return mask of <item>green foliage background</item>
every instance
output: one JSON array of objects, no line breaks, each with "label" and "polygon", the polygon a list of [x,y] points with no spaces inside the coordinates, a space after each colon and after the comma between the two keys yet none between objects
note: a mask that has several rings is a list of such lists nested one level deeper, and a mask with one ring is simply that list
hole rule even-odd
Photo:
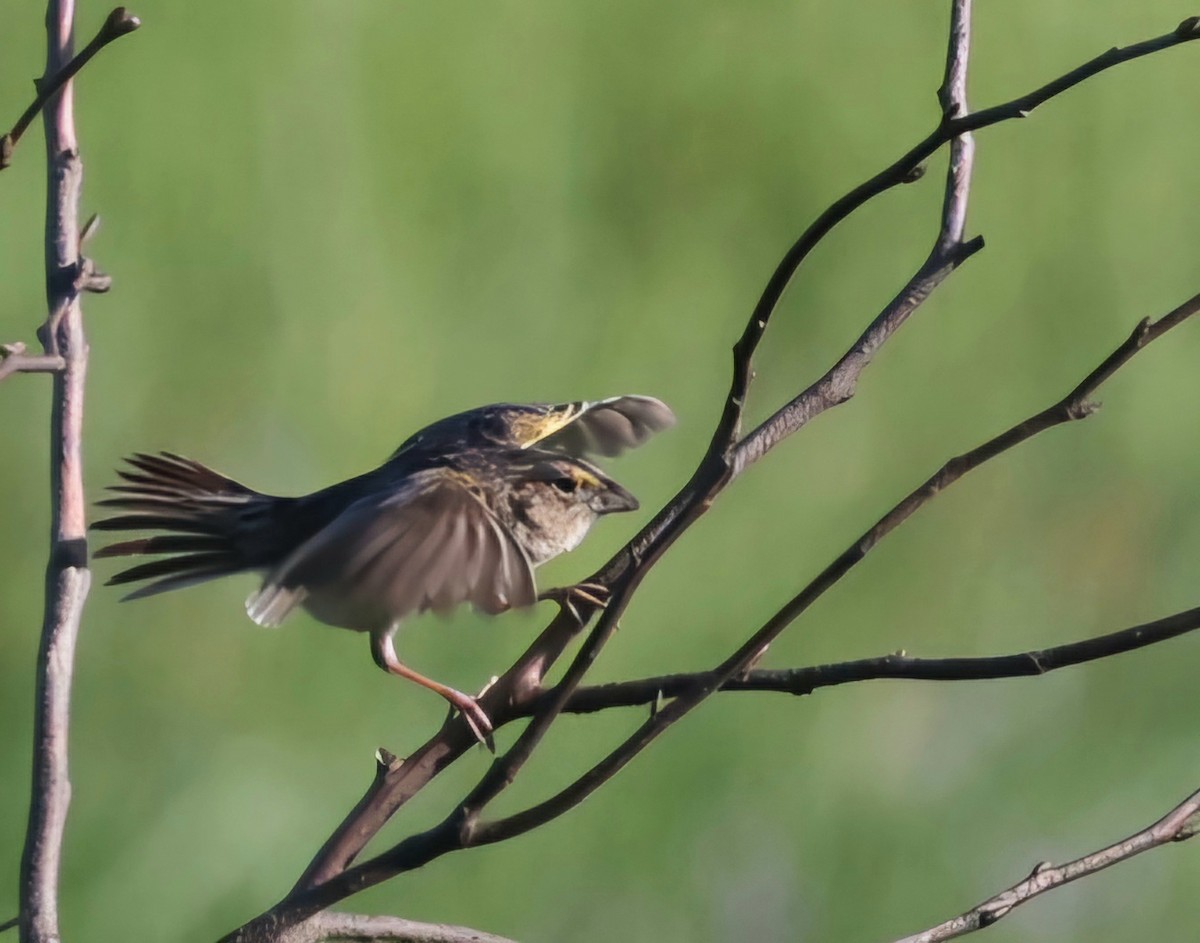
[{"label": "green foliage background", "polygon": [[[544,584],[580,579],[674,491],[700,454],[726,389],[730,346],[781,251],[826,204],[904,150],[934,122],[949,3],[635,2],[304,0],[281,6],[141,0],[144,27],[85,70],[77,94],[88,208],[105,216],[93,253],[117,287],[86,305],[92,345],[85,474],[94,496],[131,449],[178,449],[269,491],[305,491],[372,466],[420,424],[483,402],[655,393],[676,407],[679,427],[613,467],[647,511],[602,523],[585,547],[544,571]],[[1149,821],[1200,782],[1196,713],[1200,637],[1032,680],[963,684],[867,683],[800,699],[738,694],[716,698],[572,815],[513,843],[447,858],[354,900],[354,908],[471,925],[527,941],[882,940],[964,909],[1042,860],[1074,857]],[[1146,316],[1160,314],[1196,291],[1197,45],[1122,66],[1019,121],[981,133],[970,228],[989,242],[919,313],[869,371],[857,396],[754,467],[651,575],[597,671],[604,679],[706,666],[731,648],[888,506],[944,460],[1059,397]],[[439,701],[374,669],[365,640],[299,619],[278,633],[256,629],[241,613],[248,578],[123,607],[100,583],[114,568],[102,561],[81,636],[73,728],[74,800],[64,872],[64,923],[69,940],[210,940],[277,900],[368,781],[377,745],[405,754],[442,719]],[[971,476],[893,536],[771,650],[771,666],[907,651],[923,655],[1003,653],[1087,637],[1200,604],[1199,325],[1151,348],[1109,386],[1097,418],[1049,434]],[[12,913],[27,794],[32,684],[47,525],[45,378],[18,377],[0,389],[0,495],[0,918]],[[920,183],[885,195],[836,231],[803,269],[763,345],[751,411],[759,419],[824,369],[924,258],[936,229],[941,163]],[[1020,94],[1109,47],[1165,32],[1193,10],[1170,3],[1008,1],[978,9],[971,95],[980,107]],[[1035,903],[988,933],[993,941],[1182,939],[1200,922],[1200,850],[1186,845],[1140,859]],[[42,309],[40,141],[32,133],[0,180],[0,335],[29,341]],[[511,661],[549,612],[488,622],[468,614],[413,624],[400,649],[416,666],[470,689]],[[504,807],[540,797],[585,767],[642,717],[632,712],[563,722]],[[0,116],[16,117],[42,67],[41,9],[8,9],[0,56]],[[441,817],[489,760],[478,752],[444,777],[385,833],[392,840]],[[107,9],[85,4],[81,30],[89,37]]]}]

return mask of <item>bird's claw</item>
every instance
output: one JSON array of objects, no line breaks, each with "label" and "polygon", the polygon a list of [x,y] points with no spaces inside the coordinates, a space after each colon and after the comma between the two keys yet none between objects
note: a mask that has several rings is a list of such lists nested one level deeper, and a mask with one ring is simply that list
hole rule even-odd
[{"label": "bird's claw", "polygon": [[495,753],[495,748],[492,723],[475,698],[452,689],[446,699],[451,703],[450,716],[456,711],[460,714],[477,741],[486,747],[490,752]]},{"label": "bird's claw", "polygon": [[556,602],[561,608],[569,612],[576,622],[582,625],[588,620],[581,615],[577,602],[594,609],[605,609],[611,594],[608,587],[598,583],[584,582],[564,587],[557,587],[542,592],[539,596],[539,600]]}]

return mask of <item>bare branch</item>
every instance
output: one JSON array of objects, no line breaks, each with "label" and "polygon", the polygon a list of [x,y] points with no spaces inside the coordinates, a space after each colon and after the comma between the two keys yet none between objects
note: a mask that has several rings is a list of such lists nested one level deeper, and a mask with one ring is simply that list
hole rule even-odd
[{"label": "bare branch", "polygon": [[295,937],[294,943],[318,943],[322,941],[343,941],[347,943],[441,943],[514,943],[510,939],[464,927],[440,924],[423,923],[390,916],[371,916],[323,911],[303,926],[303,934]]},{"label": "bare branch", "polygon": [[1121,841],[1071,862],[1057,867],[1046,861],[1038,865],[1028,877],[961,915],[918,934],[907,937],[895,943],[938,943],[986,928],[1006,916],[1015,908],[1041,894],[1119,863],[1151,849],[1192,838],[1200,827],[1200,792],[1198,790],[1153,824]]},{"label": "bare branch", "polygon": [[137,29],[141,24],[139,19],[121,6],[111,12],[96,35],[81,52],[52,74],[48,73],[38,84],[38,90],[35,99],[22,114],[9,132],[0,139],[0,171],[10,165],[13,151],[30,124],[55,94],[83,68],[100,50],[113,41]]},{"label": "bare branch", "polygon": [[[1021,108],[1041,102],[1118,63],[1199,37],[1193,24],[1160,38],[1105,54],[1024,97],[977,114],[968,113],[964,91],[970,6],[955,2],[939,126],[892,165],[836,201],[809,226],[776,267],[735,349],[731,390],[709,446],[691,478],[646,527],[589,580],[611,588],[611,600],[562,681],[549,693],[541,690],[543,678],[583,626],[562,612],[480,701],[497,728],[529,713],[529,704],[538,700],[539,714],[508,754],[497,759],[467,800],[436,827],[412,836],[373,860],[350,866],[392,814],[474,743],[462,724],[450,722],[412,755],[378,775],[284,900],[225,939],[244,941],[276,939],[282,927],[292,927],[351,894],[459,848],[511,837],[576,805],[677,718],[744,671],[784,627],[855,564],[880,539],[940,489],[994,454],[969,454],[955,460],[926,485],[931,494],[903,502],[727,661],[702,677],[701,688],[676,698],[625,744],[564,793],[508,820],[478,824],[478,811],[511,782],[548,725],[569,702],[591,663],[612,633],[631,595],[657,560],[746,466],[828,407],[844,401],[870,359],[952,269],[982,247],[982,239],[962,241],[971,163],[969,132],[1019,115]],[[788,283],[815,245],[850,213],[889,187],[912,180],[923,160],[950,141],[954,143],[938,241],[921,269],[832,370],[743,440],[737,438],[751,378],[753,354]],[[980,448],[998,453],[1063,419],[1057,417],[1043,426],[1010,432]]]},{"label": "bare branch", "polygon": [[[75,271],[80,265],[78,207],[83,177],[74,127],[72,84],[68,76],[45,106],[44,117],[48,171],[45,253],[48,317],[40,332],[46,353],[63,361],[54,376],[51,424],[51,545],[46,574],[44,616],[37,666],[30,809],[20,874],[20,923],[22,943],[58,943],[58,889],[61,848],[71,790],[68,773],[68,735],[71,687],[77,632],[91,577],[87,567],[86,508],[82,474],[82,430],[84,391],[88,352],[78,291],[60,273]],[[47,13],[48,51],[45,87],[72,62],[74,0],[50,0]]]},{"label": "bare branch", "polygon": [[[1027,116],[1033,109],[1091,77],[1120,64],[1200,38],[1196,18],[1189,18],[1168,34],[1125,47],[1115,47],[1030,93],[993,107],[955,117],[944,115],[938,127],[889,166],[833,203],[807,229],[785,255],[768,282],[734,350],[734,378],[715,440],[731,448],[736,439],[752,369],[750,363],[769,321],[793,276],[817,244],[839,223],[872,198],[893,187],[910,181],[920,165],[941,147],[959,136],[1011,119]],[[845,359],[801,396],[773,416],[737,446],[736,469],[737,473],[824,410],[845,401],[845,391],[865,364],[854,370],[859,354],[853,351],[849,363]],[[969,28],[969,12],[964,18],[959,4],[955,4],[950,57],[941,99],[955,109],[965,106],[966,32]],[[877,319],[860,343],[878,329]],[[969,161],[969,144],[959,153]],[[961,74],[964,88],[954,90]],[[875,349],[869,342],[865,344],[868,355]],[[961,68],[954,65],[956,57],[961,61]]]},{"label": "bare branch", "polygon": [[630,737],[573,783],[545,801],[507,818],[477,825],[471,836],[473,844],[486,844],[514,837],[553,819],[579,804],[618,772],[669,727],[750,667],[777,636],[867,555],[885,537],[936,496],[971,471],[1017,445],[1057,425],[1087,417],[1098,407],[1089,399],[1102,384],[1141,349],[1200,310],[1200,295],[1195,296],[1156,322],[1143,319],[1128,338],[1062,400],[972,450],[953,459],[889,511],[734,652],[711,671],[698,676],[700,680],[644,722]]},{"label": "bare branch", "polygon": [[65,365],[63,358],[55,355],[29,355],[25,353],[25,344],[18,342],[0,345],[0,381],[15,373],[54,373],[62,370]]},{"label": "bare branch", "polygon": [[591,770],[549,799],[508,817],[490,822],[476,822],[466,829],[457,811],[428,831],[411,836],[379,856],[345,870],[313,888],[293,894],[262,916],[225,939],[232,941],[248,941],[270,938],[258,935],[264,925],[282,921],[289,926],[354,893],[459,849],[507,840],[548,822],[577,806],[673,724],[713,693],[737,677],[781,631],[864,557],[882,539],[925,504],[971,470],[1049,428],[1089,416],[1096,406],[1089,400],[1098,387],[1145,346],[1200,310],[1199,294],[1157,321],[1142,320],[1129,338],[1059,402],[950,462],[892,509],[720,665],[698,677],[698,683],[664,706]]},{"label": "bare branch", "polygon": [[[829,664],[785,669],[756,669],[730,679],[720,691],[774,692],[800,696],[828,687],[869,680],[894,679],[933,681],[963,681],[1038,676],[1069,667],[1151,646],[1200,629],[1200,607],[1098,637],[1047,648],[997,656],[936,658],[916,658],[900,652],[878,657]],[[709,672],[673,674],[579,688],[564,709],[570,713],[585,713],[620,707],[644,706],[683,695],[705,681]],[[539,708],[536,701],[527,708],[533,713]]]}]

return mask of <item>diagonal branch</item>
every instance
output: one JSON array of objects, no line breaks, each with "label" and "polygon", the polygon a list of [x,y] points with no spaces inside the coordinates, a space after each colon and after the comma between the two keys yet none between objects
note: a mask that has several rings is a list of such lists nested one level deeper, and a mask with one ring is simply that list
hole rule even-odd
[{"label": "diagonal branch", "polygon": [[1157,321],[1142,320],[1127,340],[1070,392],[1058,402],[972,450],[953,459],[883,516],[722,663],[703,675],[697,685],[677,697],[643,723],[631,736],[580,778],[545,801],[501,820],[480,824],[471,835],[472,843],[485,844],[514,837],[553,819],[577,805],[618,772],[668,728],[717,691],[750,668],[770,643],[866,556],[883,539],[944,490],[981,465],[1047,429],[1091,415],[1099,406],[1090,399],[1100,386],[1141,349],[1200,310],[1200,295],[1195,296]]},{"label": "diagonal branch", "polygon": [[140,27],[140,20],[121,6],[110,13],[96,35],[82,51],[65,64],[39,81],[36,97],[18,119],[10,131],[0,138],[0,171],[10,165],[13,151],[30,124],[60,89],[68,82],[106,45]]},{"label": "diagonal branch", "polygon": [[907,937],[895,943],[938,943],[986,928],[1009,914],[1013,909],[1044,893],[1122,862],[1146,851],[1171,843],[1187,840],[1200,831],[1200,791],[1196,791],[1152,825],[1110,846],[1060,866],[1045,862],[1038,865],[1028,877],[961,915],[918,934]]},{"label": "diagonal branch", "polygon": [[[787,669],[756,669],[730,679],[720,691],[771,692],[802,696],[823,688],[870,680],[893,679],[932,681],[964,681],[1039,676],[1064,668],[1148,647],[1200,629],[1200,607],[1154,621],[1134,626],[1101,636],[1038,650],[995,656],[931,658],[915,658],[901,652],[878,657]],[[588,713],[612,708],[653,705],[661,700],[679,697],[703,683],[709,672],[688,672],[578,688],[565,709],[569,713]],[[537,701],[527,707],[531,713],[538,709]]]},{"label": "diagonal branch", "polygon": [[[878,521],[722,663],[701,676],[697,686],[682,693],[642,724],[631,736],[582,776],[549,799],[502,819],[474,823],[466,829],[457,810],[435,827],[407,838],[381,855],[345,870],[313,888],[292,895],[259,920],[282,921],[286,924],[303,920],[332,903],[403,872],[413,870],[451,852],[510,839],[549,822],[580,804],[683,716],[747,669],[764,647],[861,560],[877,543],[940,493],[974,469],[1041,432],[1090,415],[1097,407],[1091,398],[1100,386],[1143,348],[1200,310],[1199,294],[1154,323],[1143,319],[1127,340],[1060,401],[949,462]],[[232,941],[255,940],[255,921],[225,939]]]}]

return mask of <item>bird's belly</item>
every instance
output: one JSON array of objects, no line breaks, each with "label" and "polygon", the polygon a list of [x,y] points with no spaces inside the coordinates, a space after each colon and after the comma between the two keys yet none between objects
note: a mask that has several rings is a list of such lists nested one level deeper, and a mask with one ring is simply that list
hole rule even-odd
[{"label": "bird's belly", "polygon": [[328,625],[358,631],[369,631],[387,627],[393,620],[382,606],[362,597],[322,588],[308,592],[302,604],[303,608],[318,621]]}]

